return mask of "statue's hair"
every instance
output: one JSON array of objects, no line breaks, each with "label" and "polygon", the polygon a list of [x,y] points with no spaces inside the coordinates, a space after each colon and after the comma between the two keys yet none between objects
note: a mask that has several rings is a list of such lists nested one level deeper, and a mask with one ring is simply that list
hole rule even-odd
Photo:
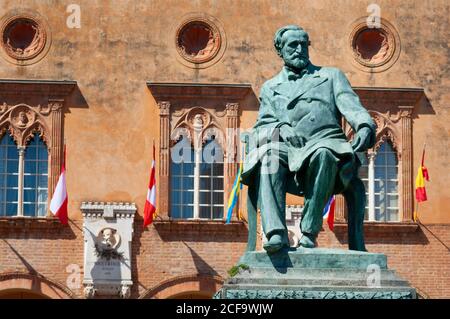
[{"label": "statue's hair", "polygon": [[310,44],[309,37],[308,33],[302,28],[296,25],[288,25],[282,27],[276,31],[274,39],[274,46],[279,56],[281,56],[281,50],[283,46],[282,44],[282,40],[283,34],[287,31],[291,30],[296,31],[301,31],[305,33],[308,40],[308,44]]}]

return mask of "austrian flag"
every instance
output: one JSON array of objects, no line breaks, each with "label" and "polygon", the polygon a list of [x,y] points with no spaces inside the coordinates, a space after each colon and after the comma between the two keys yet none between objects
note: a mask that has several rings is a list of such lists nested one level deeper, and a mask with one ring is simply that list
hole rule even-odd
[{"label": "austrian flag", "polygon": [[52,199],[50,205],[50,210],[52,214],[60,219],[61,223],[65,225],[68,224],[68,197],[66,184],[65,163],[65,147],[64,149],[64,154],[63,161],[61,169],[61,173],[58,180]]},{"label": "austrian flag", "polygon": [[144,222],[143,226],[144,228],[149,225],[153,222],[154,217],[156,217],[156,188],[155,165],[155,145],[153,145],[153,157],[151,170],[151,174],[148,188],[146,200],[144,210]]}]

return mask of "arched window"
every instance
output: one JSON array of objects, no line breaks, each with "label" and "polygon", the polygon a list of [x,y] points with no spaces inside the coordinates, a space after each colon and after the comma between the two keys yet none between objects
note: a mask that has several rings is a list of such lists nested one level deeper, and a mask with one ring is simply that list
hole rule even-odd
[{"label": "arched window", "polygon": [[19,155],[17,146],[12,137],[8,135],[4,135],[0,141],[0,212],[0,216],[16,216],[18,211],[18,181]]},{"label": "arched window", "polygon": [[399,204],[398,181],[398,166],[397,155],[390,142],[386,141],[381,144],[377,152],[368,153],[367,160],[361,167],[359,173],[361,178],[365,184],[367,200],[366,207],[366,220],[373,221],[399,221]]},{"label": "arched window", "polygon": [[223,219],[224,191],[223,179],[224,177],[223,150],[214,137],[209,138],[203,146],[199,149],[195,149],[187,137],[183,137],[171,148],[170,201],[170,216],[175,219]]},{"label": "arched window", "polygon": [[199,218],[214,219],[223,219],[224,192],[223,179],[224,175],[223,152],[221,147],[213,137],[204,144],[202,155],[202,161],[200,164],[200,186],[199,190],[200,194],[199,206],[200,204],[199,214]]},{"label": "arched window", "polygon": [[18,147],[11,136],[4,135],[0,141],[0,216],[19,216],[42,217],[46,216],[47,212],[48,190],[48,153],[47,148],[42,140],[37,135],[33,136],[26,148]]},{"label": "arched window", "polygon": [[187,137],[183,137],[171,148],[171,161],[170,192],[170,201],[171,205],[170,210],[171,217],[175,219],[186,219],[194,217],[194,170],[195,166],[194,157],[194,149]]},{"label": "arched window", "polygon": [[46,215],[47,211],[48,187],[48,151],[43,141],[39,137],[35,135],[25,149],[24,160],[24,195],[23,210],[25,216],[37,216],[41,217]]}]

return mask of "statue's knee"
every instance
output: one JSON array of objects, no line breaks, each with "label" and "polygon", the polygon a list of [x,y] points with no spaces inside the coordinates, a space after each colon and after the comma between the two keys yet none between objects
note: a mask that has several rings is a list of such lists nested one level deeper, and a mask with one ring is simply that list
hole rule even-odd
[{"label": "statue's knee", "polygon": [[317,149],[313,156],[311,160],[311,162],[324,163],[336,163],[336,158],[335,156],[329,149],[325,148],[320,148],[318,149]]}]

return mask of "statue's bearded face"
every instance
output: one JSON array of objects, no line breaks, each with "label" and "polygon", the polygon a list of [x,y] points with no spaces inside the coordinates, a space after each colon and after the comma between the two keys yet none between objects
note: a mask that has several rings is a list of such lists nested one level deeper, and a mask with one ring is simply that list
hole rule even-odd
[{"label": "statue's bearded face", "polygon": [[297,30],[288,30],[283,34],[282,39],[282,44],[281,55],[286,65],[293,68],[301,70],[307,66],[309,62],[309,54],[308,50],[309,42],[308,36],[306,32]]}]

